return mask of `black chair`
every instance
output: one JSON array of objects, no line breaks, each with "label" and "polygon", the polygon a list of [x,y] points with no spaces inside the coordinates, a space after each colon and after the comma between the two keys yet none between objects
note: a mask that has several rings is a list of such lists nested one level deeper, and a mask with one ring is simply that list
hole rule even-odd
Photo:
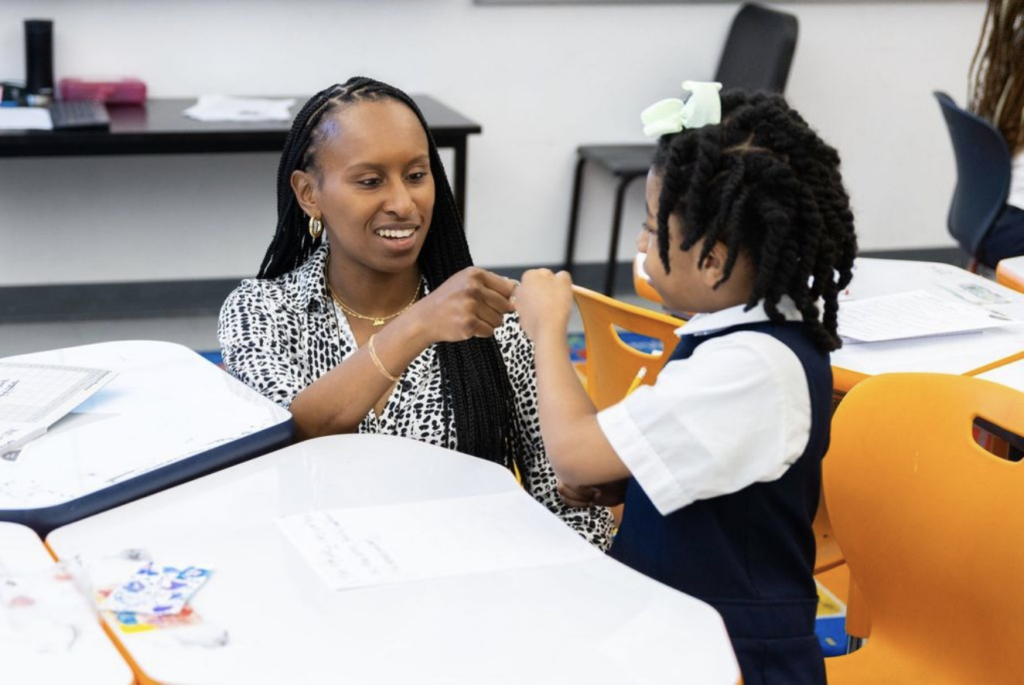
[{"label": "black chair", "polygon": [[979,248],[1005,205],[1009,190],[1012,164],[1010,151],[1004,137],[991,122],[961,108],[945,93],[936,90],[935,94],[949,130],[957,168],[957,180],[950,207],[947,222],[949,232],[970,257],[969,269],[973,271],[977,268]]},{"label": "black chair", "polygon": [[[754,4],[743,4],[734,18],[718,66],[714,80],[722,83],[724,89],[737,88],[784,92],[798,36],[798,24],[796,16]],[[586,145],[578,147],[564,269],[572,272],[585,163],[591,162],[603,167],[617,177],[618,184],[615,196],[608,261],[604,289],[605,294],[612,296],[623,206],[627,188],[633,180],[646,176],[653,158],[654,144],[631,145],[611,144],[607,145]]]}]

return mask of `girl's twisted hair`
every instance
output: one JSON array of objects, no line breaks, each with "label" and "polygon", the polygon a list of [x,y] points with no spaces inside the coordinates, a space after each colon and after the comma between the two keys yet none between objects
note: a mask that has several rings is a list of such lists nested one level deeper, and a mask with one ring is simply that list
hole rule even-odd
[{"label": "girl's twisted hair", "polygon": [[728,279],[741,252],[750,258],[757,273],[747,309],[762,301],[771,321],[785,320],[777,305],[782,297],[791,297],[820,348],[829,351],[842,346],[837,332],[838,294],[849,283],[857,247],[850,202],[841,180],[839,157],[779,95],[733,91],[722,94],[722,123],[660,137],[653,167],[664,180],[657,210],[659,256],[668,271],[669,217],[676,214],[682,221],[683,239],[679,247],[687,251],[703,238],[699,263],[703,263],[717,241],[728,247],[723,281]]}]

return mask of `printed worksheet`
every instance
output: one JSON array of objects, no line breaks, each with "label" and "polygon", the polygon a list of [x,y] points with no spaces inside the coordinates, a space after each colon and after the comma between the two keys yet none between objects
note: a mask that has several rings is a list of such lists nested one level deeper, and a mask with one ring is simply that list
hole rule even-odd
[{"label": "printed worksheet", "polygon": [[839,333],[847,342],[878,342],[975,332],[1019,323],[1002,314],[992,311],[981,305],[961,300],[944,299],[922,290],[845,301],[840,304],[838,323]]},{"label": "printed worksheet", "polygon": [[116,376],[115,372],[107,370],[56,365],[0,362],[0,455],[19,450],[28,441],[44,433],[46,429],[100,389]]}]

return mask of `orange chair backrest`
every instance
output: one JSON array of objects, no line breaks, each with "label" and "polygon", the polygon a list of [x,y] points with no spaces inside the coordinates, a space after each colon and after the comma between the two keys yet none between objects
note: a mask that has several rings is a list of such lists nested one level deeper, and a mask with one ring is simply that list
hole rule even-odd
[{"label": "orange chair backrest", "polygon": [[[586,378],[588,394],[599,410],[603,409],[623,399],[642,367],[647,367],[643,384],[652,384],[679,341],[674,331],[685,323],[683,320],[622,302],[585,288],[574,286],[575,300],[582,317],[587,351]],[[663,348],[660,354],[649,354],[636,349],[621,339],[618,329],[661,340]]]},{"label": "orange chair backrest", "polygon": [[633,276],[634,288],[637,294],[641,297],[657,304],[663,304],[662,298],[651,285],[648,280],[643,268],[643,261],[646,256],[644,253],[639,253],[634,257],[633,268]]},{"label": "orange chair backrest", "polygon": [[1024,463],[1009,462],[985,451],[971,436],[975,418],[982,418],[1013,433],[1024,435],[1024,394],[1004,386],[971,377],[931,374],[883,374],[863,381],[846,394],[833,419],[831,448],[824,461],[824,482],[833,529],[871,615],[871,637],[863,651],[882,655],[907,677],[894,677],[892,682],[919,682],[911,674],[937,673],[942,682],[1016,682],[1024,671],[1024,582]]}]

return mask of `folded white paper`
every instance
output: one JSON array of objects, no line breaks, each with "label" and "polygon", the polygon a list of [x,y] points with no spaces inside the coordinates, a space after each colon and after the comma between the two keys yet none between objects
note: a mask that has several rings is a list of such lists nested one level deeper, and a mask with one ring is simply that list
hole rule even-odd
[{"label": "folded white paper", "polygon": [[291,121],[290,107],[295,104],[295,99],[275,99],[243,98],[220,95],[204,95],[199,97],[197,103],[184,111],[185,115],[193,119],[206,122],[232,122]]}]

